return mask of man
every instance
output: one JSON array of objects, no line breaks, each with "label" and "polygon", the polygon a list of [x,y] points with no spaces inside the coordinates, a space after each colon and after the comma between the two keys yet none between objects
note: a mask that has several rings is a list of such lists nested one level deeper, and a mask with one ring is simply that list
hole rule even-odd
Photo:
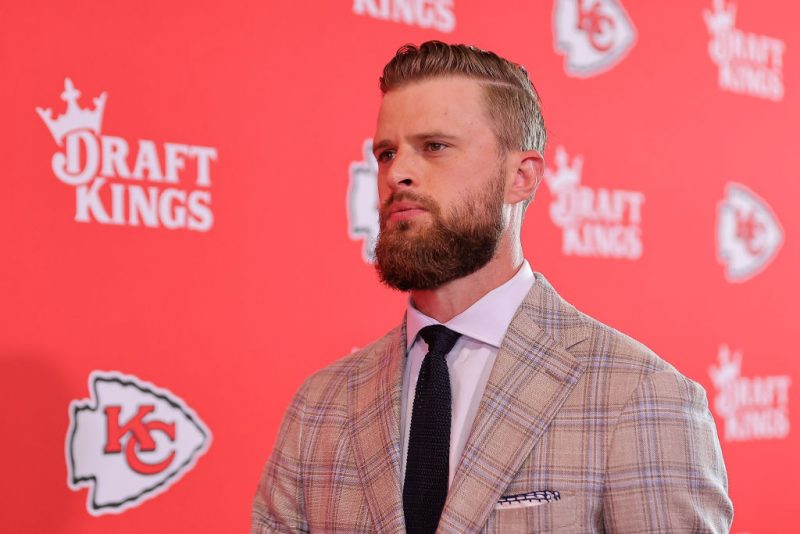
[{"label": "man", "polygon": [[522,253],[520,230],[524,211],[542,177],[545,134],[539,101],[524,69],[488,52],[468,46],[429,42],[401,48],[384,70],[381,86],[383,98],[373,145],[378,162],[381,232],[376,250],[377,269],[384,284],[411,293],[404,322],[377,342],[315,374],[302,386],[288,411],[254,501],[252,532],[526,532],[725,532],[733,519],[724,464],[704,391],[639,343],[581,313],[559,297],[543,276],[532,272]]}]

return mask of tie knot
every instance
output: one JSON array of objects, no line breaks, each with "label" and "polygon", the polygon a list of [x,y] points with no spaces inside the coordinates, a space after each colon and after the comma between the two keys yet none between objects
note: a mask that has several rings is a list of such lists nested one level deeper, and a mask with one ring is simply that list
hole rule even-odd
[{"label": "tie knot", "polygon": [[445,356],[450,352],[461,334],[457,332],[453,331],[442,325],[431,325],[423,328],[419,331],[419,334],[427,344],[430,353]]}]

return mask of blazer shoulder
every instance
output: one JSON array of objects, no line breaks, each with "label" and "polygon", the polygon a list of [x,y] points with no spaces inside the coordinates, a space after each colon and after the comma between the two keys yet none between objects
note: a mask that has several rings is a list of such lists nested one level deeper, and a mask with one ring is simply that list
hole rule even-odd
[{"label": "blazer shoulder", "polygon": [[674,369],[671,365],[662,359],[646,346],[625,334],[582,312],[560,295],[541,273],[535,273],[536,283],[522,305],[522,311],[548,335],[580,361],[590,368],[600,366],[606,369],[627,368],[640,370],[645,373]]},{"label": "blazer shoulder", "polygon": [[637,382],[650,374],[662,372],[671,373],[682,376],[672,365],[660,357],[644,344],[621,332],[582,312],[560,295],[542,274],[535,272],[536,282],[522,306],[522,311],[543,331],[581,363],[589,374],[596,373],[602,378],[626,377],[626,381],[635,387]]},{"label": "blazer shoulder", "polygon": [[612,368],[619,367],[636,368],[647,374],[654,372],[675,370],[675,368],[644,344],[626,334],[595,319],[585,314],[578,312],[588,334],[581,344],[571,347],[572,351],[579,354],[590,363],[601,363],[606,366],[610,364]]},{"label": "blazer shoulder", "polygon": [[331,401],[331,396],[337,392],[346,393],[349,378],[355,373],[371,372],[379,368],[381,364],[386,358],[391,356],[402,334],[402,326],[398,326],[368,345],[338,360],[315,372],[305,380],[300,389],[298,396],[303,397],[306,403],[312,405]]},{"label": "blazer shoulder", "polygon": [[642,388],[654,387],[658,390],[676,388],[682,392],[685,399],[695,399],[703,405],[707,403],[705,389],[695,381],[687,377],[671,364],[642,343],[625,334],[590,317],[581,313],[586,328],[589,333],[584,340],[569,349],[574,356],[583,362],[589,375],[593,374],[611,386],[610,390],[615,392],[621,398],[626,398]]},{"label": "blazer shoulder", "polygon": [[582,365],[583,379],[596,384],[593,394],[602,395],[614,406],[621,406],[650,375],[663,373],[687,380],[670,364],[645,345],[621,332],[582,312],[561,296],[541,273],[536,273],[536,283],[523,303],[521,311],[543,332]]}]

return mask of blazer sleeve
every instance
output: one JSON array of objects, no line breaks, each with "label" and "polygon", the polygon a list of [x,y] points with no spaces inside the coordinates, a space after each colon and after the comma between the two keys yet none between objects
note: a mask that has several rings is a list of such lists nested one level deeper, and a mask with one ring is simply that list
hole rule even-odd
[{"label": "blazer sleeve", "polygon": [[293,400],[284,417],[274,450],[263,471],[253,503],[250,534],[309,532],[305,514],[302,480],[302,452],[301,448],[304,416],[306,401],[304,384]]},{"label": "blazer sleeve", "polygon": [[727,493],[727,476],[714,421],[708,407],[705,391],[700,385],[670,369],[648,375],[633,392],[620,414],[611,437],[603,499],[603,519],[607,532],[631,533],[636,532],[729,532],[733,515],[733,507]]}]

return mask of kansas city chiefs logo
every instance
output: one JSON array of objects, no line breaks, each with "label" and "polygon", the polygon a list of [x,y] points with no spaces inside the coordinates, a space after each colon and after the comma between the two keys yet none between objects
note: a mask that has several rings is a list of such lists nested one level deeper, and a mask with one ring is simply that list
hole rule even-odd
[{"label": "kansas city chiefs logo", "polygon": [[91,398],[71,402],[69,412],[70,424],[66,439],[66,456],[68,472],[68,486],[75,491],[88,486],[87,509],[94,516],[112,513],[120,513],[164,492],[194,466],[198,458],[207,451],[212,439],[210,431],[191,409],[179,398],[170,392],[138,379],[134,376],[113,372],[96,371],[90,374],[89,383]]},{"label": "kansas city chiefs logo", "polygon": [[636,42],[636,31],[627,13],[621,3],[616,0],[556,0],[554,4],[553,25],[556,51],[566,56],[565,61],[565,71],[570,76],[583,78],[593,76],[611,69],[626,56]]},{"label": "kansas city chiefs logo", "polygon": [[783,243],[783,230],[770,206],[763,200],[745,186],[737,183],[728,183],[726,187],[726,196],[718,205],[716,234],[718,259],[725,267],[725,275],[728,282],[736,283],[748,280],[763,271],[775,258]]},{"label": "kansas city chiefs logo", "polygon": [[372,139],[366,139],[363,144],[363,160],[350,163],[347,209],[349,228],[349,235],[352,240],[363,239],[362,256],[365,262],[374,262],[374,251],[380,229],[379,218],[379,199],[377,181],[378,165],[372,151]]}]

